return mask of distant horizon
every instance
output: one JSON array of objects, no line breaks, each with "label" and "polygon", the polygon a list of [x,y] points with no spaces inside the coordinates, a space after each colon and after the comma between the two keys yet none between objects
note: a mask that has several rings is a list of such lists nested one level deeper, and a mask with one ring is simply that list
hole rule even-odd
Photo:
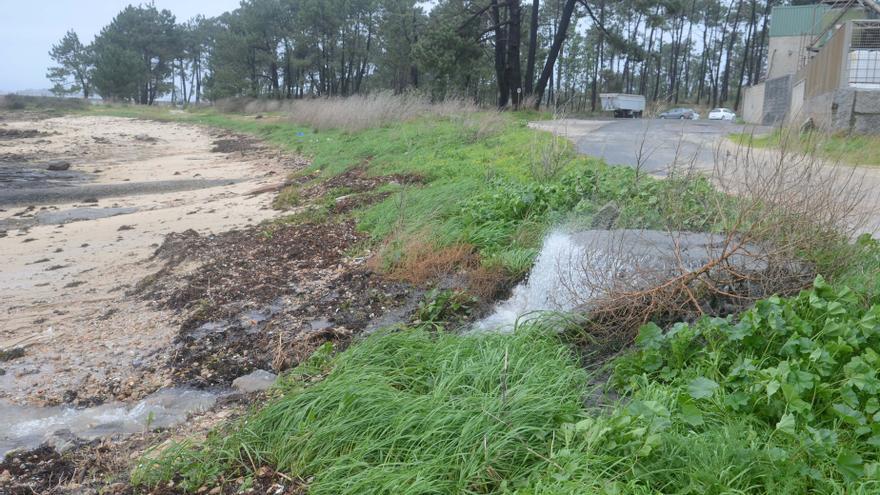
[{"label": "distant horizon", "polygon": [[[90,43],[103,27],[111,22],[114,16],[128,5],[147,3],[128,0],[83,0],[76,2],[65,0],[49,0],[38,5],[19,2],[10,2],[4,6],[4,15],[0,17],[0,59],[4,64],[4,69],[0,74],[0,94],[48,91],[53,85],[45,76],[48,68],[54,64],[48,54],[53,44],[57,43],[69,29],[74,30],[84,44]],[[156,8],[171,10],[179,23],[200,14],[210,18],[239,7],[239,0],[155,0]]]}]

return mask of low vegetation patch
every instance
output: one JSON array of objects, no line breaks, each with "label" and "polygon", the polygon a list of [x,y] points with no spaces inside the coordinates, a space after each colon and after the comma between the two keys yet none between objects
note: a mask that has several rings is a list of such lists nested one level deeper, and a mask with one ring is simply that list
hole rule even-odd
[{"label": "low vegetation patch", "polygon": [[768,135],[756,136],[745,134],[738,134],[733,136],[734,141],[757,148],[784,148],[815,153],[823,158],[832,162],[839,162],[857,165],[880,166],[880,137],[873,135],[867,135],[833,134],[816,131],[801,133],[791,129],[776,130]]},{"label": "low vegetation patch", "polygon": [[66,111],[87,109],[90,105],[89,101],[79,98],[44,97],[40,96],[28,96],[13,94],[0,95],[0,110],[40,110],[60,114]]},{"label": "low vegetation patch", "polygon": [[[309,155],[313,162],[280,194],[275,206],[286,208],[301,207],[301,211],[333,210],[334,204],[305,205],[305,198],[345,185],[353,192],[371,191],[377,193],[360,201],[358,207],[340,209],[357,221],[358,229],[368,234],[381,253],[384,269],[393,271],[410,257],[420,258],[421,245],[428,243],[435,251],[468,244],[482,263],[514,280],[525,275],[550,225],[574,219],[588,226],[593,216],[610,201],[622,206],[613,226],[700,230],[714,227],[719,218],[706,212],[716,201],[710,182],[701,179],[657,180],[625,167],[610,167],[597,160],[575,154],[570,143],[527,127],[528,113],[476,112],[469,108],[461,110],[451,103],[445,107],[430,106],[403,119],[377,120],[373,125],[350,132],[342,122],[333,124],[343,129],[318,130],[309,119],[297,120],[297,114],[281,107],[257,120],[254,116],[206,110],[177,114],[155,109],[113,107],[100,110],[114,115],[188,121],[257,136],[292,152]],[[338,101],[323,102],[338,118],[357,118],[358,111],[335,112]],[[297,101],[290,104],[321,107],[322,101]],[[403,99],[399,105],[422,107]]]},{"label": "low vegetation patch", "polygon": [[223,113],[238,113],[254,115],[263,113],[282,114],[298,125],[305,125],[317,130],[342,130],[348,132],[354,132],[406,122],[425,117],[447,117],[464,115],[478,112],[478,107],[471,102],[457,99],[450,99],[437,103],[417,93],[396,95],[389,92],[378,92],[370,95],[317,99],[267,100],[263,99],[239,98],[221,100],[216,106]]},{"label": "low vegetation patch", "polygon": [[[828,285],[820,276],[811,289],[791,298],[768,297],[740,316],[678,324],[665,333],[653,323],[642,328],[637,349],[611,362],[613,377],[606,392],[591,392],[588,374],[554,332],[534,325],[511,334],[461,335],[428,332],[429,325],[372,336],[329,361],[324,351],[292,373],[278,391],[282,396],[241,423],[213,433],[204,444],[179,443],[140,465],[134,480],[150,487],[172,480],[191,491],[235,478],[244,484],[263,465],[309,483],[309,493],[628,493],[875,493],[880,479],[877,418],[880,414],[877,347],[880,343],[880,309],[847,287]],[[451,294],[430,303],[445,308]]]}]

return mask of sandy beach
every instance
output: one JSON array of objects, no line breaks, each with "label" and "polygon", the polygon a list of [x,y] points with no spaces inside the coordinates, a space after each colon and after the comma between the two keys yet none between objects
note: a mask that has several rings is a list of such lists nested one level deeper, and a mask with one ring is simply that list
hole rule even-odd
[{"label": "sandy beach", "polygon": [[[177,330],[173,315],[148,302],[125,295],[144,277],[156,271],[159,264],[150,258],[167,233],[194,230],[202,234],[217,233],[260,222],[276,214],[271,208],[272,195],[249,193],[280,182],[301,164],[245,138],[195,126],[99,116],[77,116],[25,121],[21,115],[0,122],[0,245],[0,349],[24,348],[24,357],[0,364],[0,398],[21,403],[48,404],[76,401],[76,397],[111,396],[118,399],[137,398],[163,384],[164,378],[152,366]],[[54,163],[67,170],[46,171]]]}]

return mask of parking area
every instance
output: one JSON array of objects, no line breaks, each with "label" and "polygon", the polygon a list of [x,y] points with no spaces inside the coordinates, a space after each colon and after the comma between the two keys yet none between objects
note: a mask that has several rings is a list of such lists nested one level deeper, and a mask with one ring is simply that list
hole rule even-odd
[{"label": "parking area", "polygon": [[604,159],[608,164],[638,167],[651,174],[664,176],[674,166],[684,166],[692,164],[700,168],[712,168],[720,140],[733,133],[744,133],[764,134],[772,131],[771,127],[737,124],[725,121],[692,120],[632,119],[590,121],[590,131],[571,137],[580,153]]}]

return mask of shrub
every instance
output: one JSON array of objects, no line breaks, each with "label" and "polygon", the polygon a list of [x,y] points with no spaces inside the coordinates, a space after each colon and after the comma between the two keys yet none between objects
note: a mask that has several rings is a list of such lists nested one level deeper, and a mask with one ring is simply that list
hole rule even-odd
[{"label": "shrub", "polygon": [[33,109],[76,110],[80,110],[88,108],[90,104],[89,101],[79,98],[63,98],[57,97],[27,96],[14,94],[0,95],[0,109],[13,110]]}]

